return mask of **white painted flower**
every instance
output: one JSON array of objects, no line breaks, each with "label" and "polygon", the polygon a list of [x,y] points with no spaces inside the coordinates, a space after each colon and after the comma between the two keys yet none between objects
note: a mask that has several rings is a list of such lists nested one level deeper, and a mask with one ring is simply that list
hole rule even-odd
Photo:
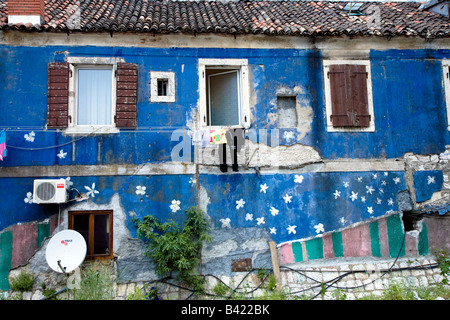
[{"label": "white painted flower", "polygon": [[365,203],[366,201],[366,199],[363,195],[361,198],[361,202]]},{"label": "white painted flower", "polygon": [[33,199],[33,194],[30,192],[28,192],[26,196],[26,198],[24,198],[24,202],[26,203],[30,203],[30,204],[34,202]]},{"label": "white painted flower", "polygon": [[144,195],[146,192],[146,187],[144,186],[136,186],[136,194],[139,195]]},{"label": "white painted flower", "polygon": [[294,132],[290,131],[285,131],[283,136],[287,141],[291,141],[289,140],[294,139]]},{"label": "white painted flower", "polygon": [[68,152],[65,152],[61,149],[59,153],[56,155],[60,158],[58,159],[64,159],[66,157],[67,153]]},{"label": "white painted flower", "polygon": [[197,180],[196,182],[196,179],[191,177],[189,181],[189,183],[193,185],[196,184]]},{"label": "white painted flower", "polygon": [[291,203],[292,196],[291,196],[287,194],[284,196],[283,197],[283,198],[286,204],[287,203]]},{"label": "white painted flower", "polygon": [[368,212],[369,214],[373,214],[373,212],[374,212],[372,207],[367,207]]},{"label": "white painted flower", "polygon": [[341,196],[341,192],[337,190],[335,190],[335,192],[333,194],[335,198],[336,199],[340,197]]},{"label": "white painted flower", "polygon": [[346,188],[350,187],[349,186],[349,182],[345,181],[344,183],[343,181],[343,186]]},{"label": "white painted flower", "polygon": [[273,228],[269,228],[271,234],[275,234],[276,236],[276,232],[277,230],[274,226]]},{"label": "white painted flower", "polygon": [[389,198],[388,200],[388,204],[389,206],[393,206],[394,204],[394,202],[392,198]]},{"label": "white painted flower", "polygon": [[66,184],[67,188],[70,188],[73,184],[73,182],[72,182],[70,177],[68,177],[64,180],[66,180]]},{"label": "white painted flower", "polygon": [[236,209],[242,208],[244,206],[245,202],[242,198],[240,200],[236,201]]},{"label": "white painted flower", "polygon": [[181,203],[180,200],[175,200],[174,198],[171,202],[170,208],[172,211],[174,213],[181,209],[180,206]]},{"label": "white painted flower", "polygon": [[394,183],[396,184],[400,183],[400,178],[398,177],[394,177],[396,178],[393,178]]},{"label": "white painted flower", "polygon": [[352,191],[352,196],[351,194],[350,198],[352,201],[353,203],[356,199],[357,201],[358,196],[358,193],[356,193]]},{"label": "white painted flower", "polygon": [[253,221],[253,214],[249,213],[247,213],[245,219],[247,221]]},{"label": "white painted flower", "polygon": [[294,182],[297,183],[302,183],[304,178],[302,175],[295,175],[295,177]]},{"label": "white painted flower", "polygon": [[346,219],[343,217],[342,216],[340,220],[339,220],[342,225],[344,225],[346,223]]},{"label": "white painted flower", "polygon": [[324,232],[324,225],[321,223],[320,223],[316,225],[315,224],[314,228],[317,234],[321,233],[319,232]]},{"label": "white painted flower", "polygon": [[35,138],[35,134],[34,131],[32,131],[28,134],[25,134],[24,137],[27,141],[32,142],[34,142]]},{"label": "white painted flower", "polygon": [[435,181],[435,176],[427,176],[427,184],[433,184],[437,183]]},{"label": "white painted flower", "polygon": [[260,192],[266,193],[266,191],[268,188],[269,187],[265,184],[262,185],[261,183],[260,188]]},{"label": "white painted flower", "polygon": [[291,226],[290,224],[287,229],[286,227],[287,231],[288,229],[288,234],[292,234],[290,233],[296,234],[296,229],[295,231],[296,225]]},{"label": "white painted flower", "polygon": [[270,209],[270,213],[274,216],[278,215],[279,211],[280,210],[275,209],[277,208],[271,207]]},{"label": "white painted flower", "polygon": [[91,196],[94,197],[96,196],[94,195],[99,193],[99,191],[95,190],[95,182],[94,184],[93,182],[92,187],[85,186],[85,189],[88,190],[87,195],[89,197]]},{"label": "white painted flower", "polygon": [[231,223],[231,219],[229,218],[225,218],[227,219],[222,219],[218,220],[222,223],[222,228],[231,228],[230,221]]},{"label": "white painted flower", "polygon": [[371,186],[366,186],[366,193],[368,193],[372,194],[375,189]]},{"label": "white painted flower", "polygon": [[265,218],[263,217],[259,217],[261,218],[256,218],[257,222],[257,225],[265,224]]},{"label": "white painted flower", "polygon": [[372,178],[375,179],[377,179],[377,173],[373,173],[375,174],[372,174]]}]

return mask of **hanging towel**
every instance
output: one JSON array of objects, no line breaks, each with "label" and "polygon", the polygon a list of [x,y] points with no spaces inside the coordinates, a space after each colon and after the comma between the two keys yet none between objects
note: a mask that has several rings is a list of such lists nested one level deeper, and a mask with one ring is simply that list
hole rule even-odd
[{"label": "hanging towel", "polygon": [[226,135],[226,130],[224,129],[218,129],[214,130],[210,130],[210,144],[224,144],[227,142]]},{"label": "hanging towel", "polygon": [[0,159],[2,162],[5,156],[6,158],[7,153],[6,144],[6,131],[4,130],[0,132]]}]

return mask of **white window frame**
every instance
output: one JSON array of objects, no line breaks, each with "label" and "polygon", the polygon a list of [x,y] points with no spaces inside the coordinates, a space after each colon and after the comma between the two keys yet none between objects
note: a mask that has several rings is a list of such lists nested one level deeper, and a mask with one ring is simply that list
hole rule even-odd
[{"label": "white window frame", "polygon": [[[326,114],[327,132],[375,132],[375,119],[373,103],[373,97],[371,75],[371,67],[370,60],[323,60],[323,73],[325,96]],[[331,96],[330,81],[328,74],[330,65],[346,65],[344,64],[355,65],[362,65],[366,66],[366,70],[368,74],[367,81],[367,91],[368,111],[371,117],[369,127],[334,127],[331,120],[332,108]]]},{"label": "white window frame", "polygon": [[[88,133],[102,134],[117,133],[120,131],[115,125],[114,119],[116,111],[116,79],[115,75],[117,62],[125,62],[122,58],[87,57],[86,57],[68,57],[67,61],[69,65],[71,76],[69,79],[69,125],[65,132],[67,134]],[[77,125],[77,79],[78,69],[86,68],[86,67],[102,69],[108,68],[112,68],[112,88],[111,92],[112,96],[111,102],[112,111],[111,113],[112,117],[110,125]]]},{"label": "white window frame", "polygon": [[447,113],[447,130],[450,131],[450,59],[445,59],[447,60],[442,60],[442,74],[445,98],[446,109]]},{"label": "white window frame", "polygon": [[[175,72],[166,72],[150,71],[150,101],[158,103],[159,102],[164,102],[168,103],[176,101],[175,88]],[[167,96],[158,96],[158,79],[167,79],[168,81]]]},{"label": "white window frame", "polygon": [[[250,128],[249,78],[248,59],[199,59],[198,65],[199,79],[199,102],[200,116],[199,123],[200,127],[205,127],[217,129],[222,128]],[[206,69],[214,67],[218,69],[222,68],[226,70],[234,69],[239,70],[239,84],[238,93],[240,96],[240,105],[239,116],[240,122],[238,125],[228,126],[214,126],[208,125],[209,121],[207,114],[207,100],[206,73]]]}]

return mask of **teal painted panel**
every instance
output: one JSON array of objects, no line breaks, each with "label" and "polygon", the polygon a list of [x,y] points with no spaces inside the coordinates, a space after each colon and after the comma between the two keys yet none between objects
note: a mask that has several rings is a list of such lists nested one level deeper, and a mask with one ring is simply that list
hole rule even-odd
[{"label": "teal painted panel", "polygon": [[405,256],[405,249],[404,238],[405,236],[403,228],[403,224],[401,220],[400,215],[396,214],[388,217],[386,220],[388,236],[388,241],[389,247],[390,257]]},{"label": "teal painted panel", "polygon": [[12,248],[12,243],[13,239],[11,231],[6,231],[1,233],[0,234],[0,290],[6,291],[10,289],[8,278],[8,275],[10,271],[11,266]]},{"label": "teal painted panel", "polygon": [[303,254],[302,243],[300,242],[293,242],[292,245],[292,249],[294,257],[294,261],[296,262],[300,262],[303,261]]},{"label": "teal painted panel", "polygon": [[323,259],[323,242],[322,238],[316,238],[305,242],[306,249],[307,255],[309,260],[318,259]]},{"label": "teal painted panel", "polygon": [[336,257],[344,257],[343,243],[342,238],[342,233],[338,232],[331,234],[332,238],[333,245],[333,249]]},{"label": "teal painted panel", "polygon": [[371,245],[372,255],[376,257],[380,257],[382,256],[380,239],[378,221],[376,221],[369,224],[370,233],[371,241]]}]

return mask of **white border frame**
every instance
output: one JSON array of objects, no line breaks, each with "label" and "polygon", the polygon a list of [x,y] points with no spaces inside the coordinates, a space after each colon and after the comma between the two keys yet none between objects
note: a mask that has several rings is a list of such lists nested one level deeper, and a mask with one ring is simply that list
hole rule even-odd
[{"label": "white border frame", "polygon": [[[69,115],[71,120],[68,127],[65,131],[66,134],[87,133],[105,134],[112,133],[118,133],[120,130],[115,125],[114,119],[116,112],[116,75],[115,77],[116,67],[118,62],[124,62],[123,58],[87,57],[68,57],[67,61],[69,65],[71,76],[69,80]],[[77,105],[76,101],[77,97],[76,93],[77,81],[77,69],[79,68],[88,67],[97,67],[99,68],[112,67],[112,120],[111,125],[103,125],[99,126],[87,125],[77,125],[76,122],[77,121],[76,114]]]},{"label": "white border frame", "polygon": [[[150,71],[150,102],[156,102],[154,103],[163,102],[176,102],[175,87],[175,72],[168,72]],[[168,79],[168,85],[167,96],[158,96],[158,79]]]},{"label": "white border frame", "polygon": [[445,97],[444,97],[446,105],[447,119],[447,130],[450,131],[450,59],[445,59],[443,60],[442,61],[442,73],[444,92]]},{"label": "white border frame", "polygon": [[[198,61],[199,93],[199,106],[200,112],[199,127],[220,128],[238,128],[242,127],[246,128],[250,127],[250,106],[249,98],[250,100],[249,87],[249,76],[248,59],[204,59],[200,58]],[[235,126],[209,126],[207,116],[207,106],[206,68],[213,67],[228,69],[232,69],[235,68],[240,70],[240,124]]]},{"label": "white border frame", "polygon": [[[371,67],[370,60],[323,60],[323,73],[325,96],[326,115],[327,131],[330,132],[375,132],[375,120],[373,102],[373,97],[371,75]],[[334,64],[341,65],[345,64],[356,65],[362,65],[366,66],[366,70],[368,74],[367,81],[368,111],[371,116],[370,123],[369,127],[333,127],[333,125],[330,116],[332,113],[331,94],[330,83],[329,79],[327,75],[329,70],[329,66]]]}]

